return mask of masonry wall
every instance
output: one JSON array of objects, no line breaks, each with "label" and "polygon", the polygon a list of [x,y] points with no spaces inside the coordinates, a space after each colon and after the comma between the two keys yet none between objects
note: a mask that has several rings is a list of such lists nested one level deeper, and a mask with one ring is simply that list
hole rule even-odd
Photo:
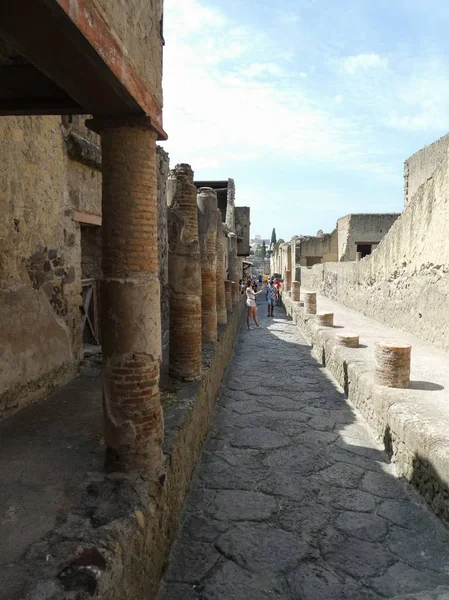
[{"label": "masonry wall", "polygon": [[400,213],[378,214],[350,214],[337,220],[338,239],[338,261],[355,261],[357,252],[357,244],[370,242],[379,243],[388,232],[392,225],[400,215]]},{"label": "masonry wall", "polygon": [[392,326],[414,334],[442,349],[449,350],[449,237],[447,233],[449,226],[449,191],[448,156],[434,173],[433,177],[424,183],[407,205],[403,213],[395,222],[386,236],[372,254],[358,262],[342,263],[329,263],[301,270],[302,284],[305,289],[317,291],[332,299]]},{"label": "masonry wall", "polygon": [[102,16],[109,28],[115,35],[117,40],[134,68],[160,104],[162,106],[162,84],[161,80],[162,66],[162,26],[163,0],[116,0],[90,0],[91,4]]},{"label": "masonry wall", "polygon": [[404,203],[406,206],[420,186],[430,178],[437,167],[445,160],[449,146],[449,134],[447,134],[435,142],[417,152],[404,162]]},{"label": "masonry wall", "polygon": [[57,117],[9,117],[0,119],[0,250],[0,418],[8,415],[44,395],[51,389],[74,375],[81,351],[80,309],[81,301],[81,261],[80,228],[73,218],[73,209],[100,213],[101,174],[96,170],[74,161],[68,157],[67,138],[74,124]]},{"label": "masonry wall", "polygon": [[158,211],[157,215],[158,221],[158,253],[159,275],[161,295],[160,301],[161,309],[161,322],[162,344],[163,350],[168,347],[169,337],[169,294],[168,271],[168,240],[167,215],[166,184],[169,172],[169,159],[168,155],[161,146],[157,146],[157,195]]},{"label": "masonry wall", "polygon": [[306,236],[302,237],[299,243],[300,247],[299,256],[300,265],[305,266],[322,262],[329,262],[338,260],[338,235],[336,229],[332,233],[319,236]]},{"label": "masonry wall", "polygon": [[248,256],[250,253],[250,207],[238,207],[236,206],[234,210],[235,226],[235,232],[239,239],[241,238],[237,245],[237,252],[238,256]]}]

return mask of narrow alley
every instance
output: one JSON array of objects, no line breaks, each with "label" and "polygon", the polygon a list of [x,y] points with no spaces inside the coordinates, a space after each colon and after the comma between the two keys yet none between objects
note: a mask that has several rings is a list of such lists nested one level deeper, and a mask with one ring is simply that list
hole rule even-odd
[{"label": "narrow alley", "polygon": [[[379,598],[449,598],[449,535],[443,524],[430,512],[414,489],[396,477],[394,469],[366,425],[349,404],[330,376],[311,356],[309,346],[296,327],[278,307],[274,319],[266,319],[264,301],[258,310],[263,329],[248,331],[243,323],[233,359],[224,380],[211,428],[195,473],[186,503],[179,536],[172,550],[158,600],[265,600],[277,598],[296,600],[369,600]],[[432,591],[435,595],[414,595]]]}]

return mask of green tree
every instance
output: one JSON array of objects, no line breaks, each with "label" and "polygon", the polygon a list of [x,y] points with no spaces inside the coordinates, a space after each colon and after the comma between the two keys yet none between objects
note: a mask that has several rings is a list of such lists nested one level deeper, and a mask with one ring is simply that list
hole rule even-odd
[{"label": "green tree", "polygon": [[277,240],[276,235],[276,233],[275,228],[273,228],[271,236],[271,244],[275,245]]}]

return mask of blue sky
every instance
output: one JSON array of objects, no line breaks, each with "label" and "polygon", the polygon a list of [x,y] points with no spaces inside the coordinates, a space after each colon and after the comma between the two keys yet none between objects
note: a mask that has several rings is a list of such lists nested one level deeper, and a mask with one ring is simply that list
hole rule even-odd
[{"label": "blue sky", "polygon": [[403,160],[449,131],[449,2],[443,0],[304,0],[271,2],[267,0],[165,0],[164,25],[164,123],[170,139],[163,145],[169,153],[172,167],[179,162],[190,163],[197,179],[235,179],[237,204],[251,206],[251,233],[269,237],[274,226],[280,238],[333,230],[337,218],[351,212],[401,212],[403,205]]}]

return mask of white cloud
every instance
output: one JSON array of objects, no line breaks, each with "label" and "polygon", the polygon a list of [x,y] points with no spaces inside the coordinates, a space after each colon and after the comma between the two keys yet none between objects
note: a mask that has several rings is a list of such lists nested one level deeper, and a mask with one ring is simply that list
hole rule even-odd
[{"label": "white cloud", "polygon": [[388,65],[388,59],[380,56],[374,53],[367,53],[347,57],[344,61],[344,68],[346,72],[352,75],[359,71],[364,71],[368,69],[386,69]]},{"label": "white cloud", "polygon": [[341,104],[343,100],[343,96],[341,95],[336,95],[334,99],[337,104]]},{"label": "white cloud", "polygon": [[[303,80],[307,74],[292,68],[290,57],[279,45],[277,40],[272,40],[259,30],[241,25],[237,27],[218,11],[206,9],[196,0],[166,0],[165,8],[164,123],[170,138],[166,145],[173,162],[190,162],[193,168],[202,171],[222,167],[226,172],[233,161],[252,161],[289,156],[292,160],[332,162],[348,167],[349,157],[366,161],[357,141],[358,132],[351,122],[330,112],[324,106],[309,99],[304,88]],[[263,60],[268,55],[271,61]]]}]

